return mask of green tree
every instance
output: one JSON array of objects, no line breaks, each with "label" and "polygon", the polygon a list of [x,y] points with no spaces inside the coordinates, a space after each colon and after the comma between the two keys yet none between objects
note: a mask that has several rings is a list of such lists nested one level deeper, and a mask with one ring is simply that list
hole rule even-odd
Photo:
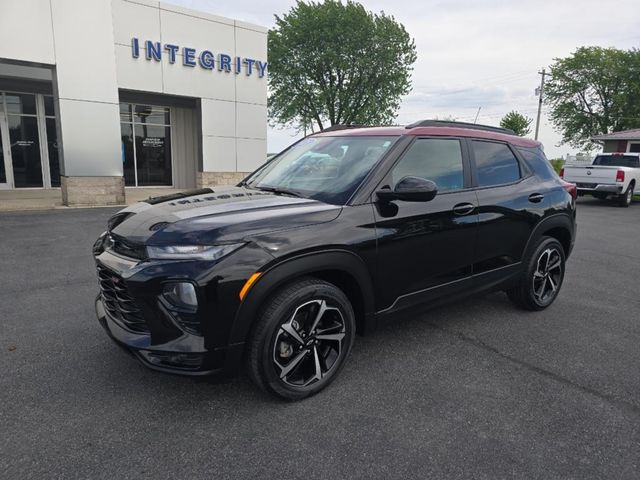
[{"label": "green tree", "polygon": [[269,115],[272,122],[301,128],[315,124],[321,130],[333,124],[364,124],[368,125],[389,123],[395,118],[402,96],[410,92],[412,67],[417,57],[414,41],[402,25],[383,12],[376,14],[369,12],[359,2],[327,0],[319,3],[300,1],[281,17],[276,15],[276,26],[268,33],[269,79]]},{"label": "green tree", "polygon": [[589,141],[591,136],[640,127],[640,50],[634,49],[626,51],[613,48],[589,47],[580,47],[571,55],[565,58],[555,59],[551,69],[551,79],[545,86],[545,101],[551,108],[550,117],[555,127],[562,135],[562,142],[577,148],[592,149],[596,146]]},{"label": "green tree", "polygon": [[531,133],[531,128],[532,118],[526,116],[514,110],[508,113],[501,119],[500,124],[501,127],[513,130],[517,135],[521,136],[525,136]]}]

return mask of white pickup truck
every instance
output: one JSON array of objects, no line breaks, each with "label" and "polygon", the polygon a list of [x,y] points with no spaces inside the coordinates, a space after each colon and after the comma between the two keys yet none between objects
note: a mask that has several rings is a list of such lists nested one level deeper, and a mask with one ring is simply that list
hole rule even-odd
[{"label": "white pickup truck", "polygon": [[565,165],[559,175],[566,181],[576,184],[579,197],[588,194],[600,199],[604,199],[610,196],[616,197],[620,205],[627,207],[631,204],[635,189],[640,183],[640,153],[604,153],[596,156],[592,164],[584,166],[578,165]]}]

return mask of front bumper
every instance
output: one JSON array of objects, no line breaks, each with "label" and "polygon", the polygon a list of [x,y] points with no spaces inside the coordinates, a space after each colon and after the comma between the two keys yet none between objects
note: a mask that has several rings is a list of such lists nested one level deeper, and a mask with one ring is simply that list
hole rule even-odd
[{"label": "front bumper", "polygon": [[[248,274],[236,268],[233,272],[229,265],[237,266],[237,260],[226,263],[226,258],[216,264],[200,261],[143,261],[121,256],[108,250],[93,250],[99,279],[100,293],[95,301],[95,309],[99,322],[113,341],[135,356],[145,365],[155,370],[186,375],[217,375],[228,377],[235,375],[242,365],[243,339],[230,343],[230,334],[239,304],[238,293]],[[198,299],[198,307],[188,326],[170,309],[162,297],[165,283],[188,281],[195,285]],[[244,258],[255,259],[257,255],[264,255],[260,249],[246,248]],[[186,328],[194,325],[198,328]]]},{"label": "front bumper", "polygon": [[225,352],[219,351],[215,355],[204,348],[204,339],[188,334],[164,344],[153,344],[151,334],[134,332],[128,329],[109,314],[105,308],[102,296],[98,295],[95,301],[95,308],[97,317],[100,324],[115,343],[140,360],[143,364],[152,369],[168,373],[177,373],[185,375],[211,375],[223,373],[225,363],[221,362]]}]

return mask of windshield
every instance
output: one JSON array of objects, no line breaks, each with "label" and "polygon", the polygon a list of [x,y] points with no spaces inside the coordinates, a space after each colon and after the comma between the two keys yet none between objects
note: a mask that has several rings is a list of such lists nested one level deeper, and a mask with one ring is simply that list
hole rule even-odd
[{"label": "windshield", "polygon": [[638,156],[628,155],[599,155],[594,159],[593,165],[600,166],[614,166],[636,168],[640,167],[640,161]]},{"label": "windshield", "polygon": [[311,137],[300,141],[283,154],[277,157],[255,172],[245,183],[248,187],[267,190],[280,191],[333,204],[345,204],[366,176],[398,137],[392,136],[350,136],[332,137]]}]

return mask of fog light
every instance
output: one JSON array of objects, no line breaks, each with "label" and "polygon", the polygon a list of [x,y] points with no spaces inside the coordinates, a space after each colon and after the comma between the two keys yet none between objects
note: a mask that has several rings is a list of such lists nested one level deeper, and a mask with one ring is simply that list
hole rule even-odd
[{"label": "fog light", "polygon": [[165,285],[163,295],[167,301],[168,301],[173,305],[180,308],[184,308],[192,310],[196,308],[198,303],[195,288],[192,283],[184,282],[180,282],[178,283],[173,283]]}]

